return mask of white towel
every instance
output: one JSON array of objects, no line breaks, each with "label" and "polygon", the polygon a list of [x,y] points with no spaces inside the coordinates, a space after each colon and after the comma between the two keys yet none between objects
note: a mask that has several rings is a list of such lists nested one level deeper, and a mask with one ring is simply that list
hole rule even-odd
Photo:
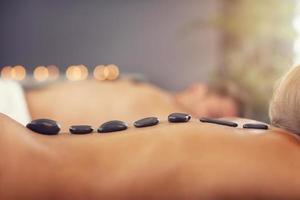
[{"label": "white towel", "polygon": [[30,116],[27,105],[25,96],[22,87],[19,83],[12,81],[8,81],[0,80],[0,112],[5,114],[15,120],[24,125],[26,125],[30,120]]}]

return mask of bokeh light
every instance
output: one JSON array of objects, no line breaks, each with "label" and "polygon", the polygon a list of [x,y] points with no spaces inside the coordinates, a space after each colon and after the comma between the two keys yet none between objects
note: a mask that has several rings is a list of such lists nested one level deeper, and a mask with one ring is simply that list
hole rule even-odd
[{"label": "bokeh light", "polygon": [[109,72],[107,78],[107,80],[116,80],[119,76],[119,69],[116,65],[110,64],[112,65],[108,65],[107,68]]},{"label": "bokeh light", "polygon": [[103,65],[99,65],[95,67],[93,74],[95,79],[101,81],[106,80],[107,76],[108,76],[109,72],[108,68]]},{"label": "bokeh light", "polygon": [[116,65],[110,64],[112,65],[106,65],[108,66],[103,65],[99,65],[95,67],[93,74],[95,79],[98,80],[102,81],[105,80],[114,80],[118,78],[119,76],[119,69]]},{"label": "bokeh light", "polygon": [[85,80],[88,76],[88,70],[86,66],[82,65],[71,65],[73,66],[69,66],[66,71],[66,76],[68,80],[73,81]]},{"label": "bokeh light", "polygon": [[49,73],[48,69],[44,66],[37,66],[34,70],[33,75],[36,80],[40,82],[45,81],[49,78]]},{"label": "bokeh light", "polygon": [[293,21],[293,26],[295,30],[299,33],[300,33],[300,16],[299,15],[295,17]]},{"label": "bokeh light", "polygon": [[81,71],[82,75],[81,80],[83,80],[87,79],[88,75],[89,75],[88,68],[84,65],[79,65],[79,67]]},{"label": "bokeh light", "polygon": [[49,80],[54,80],[58,79],[60,75],[59,68],[55,65],[48,65],[47,67],[49,75]]},{"label": "bokeh light", "polygon": [[11,70],[11,78],[15,80],[20,81],[24,79],[25,79],[26,75],[26,71],[25,67],[24,67],[20,65],[18,65],[14,66]]},{"label": "bokeh light", "polygon": [[2,68],[1,73],[1,78],[5,80],[11,79],[12,78],[11,74],[12,76],[12,67],[10,66],[6,66]]}]

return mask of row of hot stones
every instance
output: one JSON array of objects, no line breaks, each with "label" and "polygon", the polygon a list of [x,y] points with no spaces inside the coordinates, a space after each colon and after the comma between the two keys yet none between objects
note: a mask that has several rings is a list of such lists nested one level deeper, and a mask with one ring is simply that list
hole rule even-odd
[{"label": "row of hot stones", "polygon": [[[57,135],[60,131],[60,125],[56,121],[48,119],[36,119],[27,124],[26,127],[31,130],[38,133],[48,135]],[[120,131],[125,130],[129,127],[125,122],[117,120],[113,120],[103,123],[97,130],[98,133],[106,133]],[[144,118],[136,121],[132,124],[137,128],[141,128],[158,125],[160,120],[156,117],[150,117]],[[173,113],[168,116],[168,121],[171,123],[184,123],[190,121],[191,117],[189,114],[181,113]],[[70,133],[75,134],[86,134],[91,133],[95,130],[92,126],[88,125],[74,125],[69,128]],[[215,124],[232,127],[238,127],[238,124],[234,122],[224,120],[208,118],[200,118],[199,120],[204,123],[210,123]],[[268,129],[267,125],[259,123],[248,123],[243,125],[243,128],[248,129]]]}]

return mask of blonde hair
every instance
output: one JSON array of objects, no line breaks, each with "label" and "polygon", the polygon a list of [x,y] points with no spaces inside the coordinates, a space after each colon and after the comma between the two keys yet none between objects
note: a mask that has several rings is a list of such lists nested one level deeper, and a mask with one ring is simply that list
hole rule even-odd
[{"label": "blonde hair", "polygon": [[269,114],[272,125],[279,127],[300,135],[300,66],[294,66],[288,73],[283,76],[275,89],[272,100],[271,99],[269,110]]}]

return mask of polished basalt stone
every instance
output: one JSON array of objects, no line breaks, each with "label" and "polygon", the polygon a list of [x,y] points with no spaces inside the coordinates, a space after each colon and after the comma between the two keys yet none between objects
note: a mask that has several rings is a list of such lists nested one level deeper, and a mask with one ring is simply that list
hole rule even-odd
[{"label": "polished basalt stone", "polygon": [[106,133],[119,131],[126,130],[128,127],[125,122],[117,120],[111,120],[113,121],[109,121],[104,123],[99,127],[97,131],[100,133]]},{"label": "polished basalt stone", "polygon": [[92,133],[93,131],[93,130],[92,126],[86,125],[74,125],[69,128],[70,133],[75,134],[85,134]]},{"label": "polished basalt stone", "polygon": [[204,123],[211,123],[221,125],[233,127],[237,127],[238,125],[237,123],[229,121],[224,120],[214,119],[203,117],[204,118],[200,118],[199,120]]},{"label": "polished basalt stone", "polygon": [[135,127],[140,128],[151,126],[157,125],[159,123],[159,119],[156,117],[147,117],[149,118],[145,118],[135,121],[134,124]]},{"label": "polished basalt stone", "polygon": [[269,126],[265,124],[255,123],[246,123],[248,124],[244,124],[243,127],[245,129],[261,129],[266,130],[270,127]]},{"label": "polished basalt stone", "polygon": [[174,123],[179,123],[188,122],[191,118],[191,116],[187,114],[183,113],[173,113],[168,116],[168,121]]},{"label": "polished basalt stone", "polygon": [[26,127],[32,131],[34,131],[34,132],[46,135],[54,135],[58,134],[60,130],[60,126],[56,121],[48,119],[36,119],[27,124]]}]

